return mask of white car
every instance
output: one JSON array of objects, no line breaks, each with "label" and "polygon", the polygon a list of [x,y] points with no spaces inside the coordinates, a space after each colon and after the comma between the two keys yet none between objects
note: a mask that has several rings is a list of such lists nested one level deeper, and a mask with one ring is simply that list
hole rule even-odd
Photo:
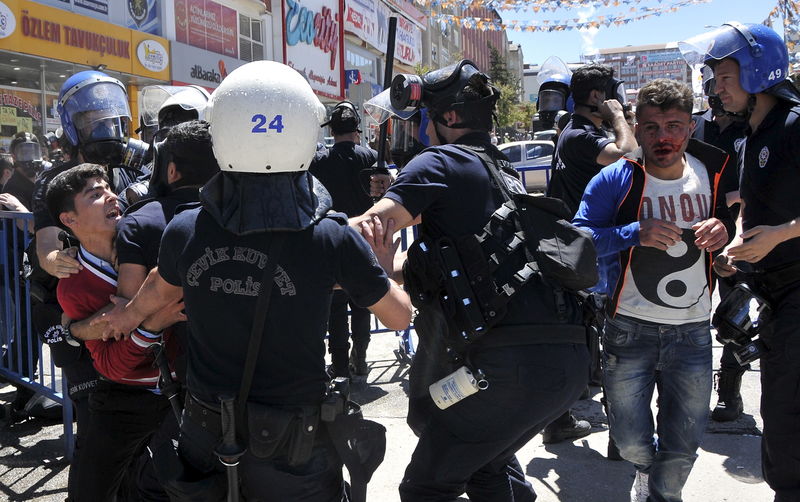
[{"label": "white car", "polygon": [[508,142],[498,145],[498,149],[504,154],[521,175],[525,187],[528,192],[545,191],[549,180],[552,157],[555,147],[552,141],[534,140]]}]

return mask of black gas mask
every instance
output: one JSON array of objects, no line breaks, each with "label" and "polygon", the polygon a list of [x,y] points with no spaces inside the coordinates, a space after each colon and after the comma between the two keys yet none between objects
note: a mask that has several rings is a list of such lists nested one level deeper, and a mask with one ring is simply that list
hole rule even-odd
[{"label": "black gas mask", "polygon": [[[627,96],[624,85],[624,81],[611,77],[607,81],[604,89],[599,89],[604,92],[604,100],[609,100],[616,99],[622,106],[624,111],[627,112],[631,110],[631,106],[627,101]],[[588,107],[591,113],[595,113],[600,110],[597,106],[583,103],[585,104],[582,105]]]},{"label": "black gas mask", "polygon": [[31,133],[25,132],[23,133],[18,133],[12,141],[11,146],[11,152],[15,160],[15,165],[27,178],[34,178],[44,169],[45,163],[42,157],[42,150],[37,138]]},{"label": "black gas mask", "polygon": [[81,145],[81,151],[86,161],[89,162],[112,167],[121,167],[134,170],[138,170],[151,159],[150,149],[150,145],[144,142],[134,138],[128,138],[124,141],[116,140],[103,140]]},{"label": "black gas mask", "polygon": [[540,87],[537,100],[537,107],[541,126],[545,129],[553,129],[555,125],[555,119],[558,112],[563,110],[567,110],[567,101],[569,94],[569,86],[561,82],[552,81],[543,83]]},{"label": "black gas mask", "polygon": [[[716,340],[724,344],[730,343],[734,345],[734,355],[740,365],[744,366],[759,358],[764,350],[763,344],[755,338],[759,330],[769,319],[772,313],[772,308],[768,301],[756,293],[746,283],[738,283],[719,304],[712,318],[712,324],[717,330]],[[751,317],[751,312],[755,308],[755,318]]]},{"label": "black gas mask", "polygon": [[[428,117],[441,124],[448,125],[442,115],[449,110],[456,110],[463,121],[448,126],[452,128],[471,128],[491,130],[494,107],[500,95],[499,90],[489,83],[489,77],[478,70],[475,64],[468,60],[463,60],[458,63],[422,75],[400,74],[394,77],[390,89],[391,107],[400,112],[405,112],[410,115],[424,106],[428,109]],[[469,86],[475,90],[489,90],[484,96],[478,97],[465,93],[465,88]]]}]

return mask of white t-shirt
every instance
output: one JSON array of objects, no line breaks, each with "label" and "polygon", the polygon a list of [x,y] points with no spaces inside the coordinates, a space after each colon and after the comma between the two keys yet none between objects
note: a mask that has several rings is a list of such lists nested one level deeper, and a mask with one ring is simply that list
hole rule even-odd
[{"label": "white t-shirt", "polygon": [[683,230],[681,241],[664,251],[651,247],[637,246],[633,250],[618,303],[618,314],[661,324],[681,324],[708,320],[711,307],[705,253],[695,246],[695,233],[691,226],[710,217],[712,204],[711,189],[707,171],[699,160],[686,153],[687,166],[682,178],[674,180],[662,180],[647,174],[640,212],[640,219],[655,218],[671,221]]}]

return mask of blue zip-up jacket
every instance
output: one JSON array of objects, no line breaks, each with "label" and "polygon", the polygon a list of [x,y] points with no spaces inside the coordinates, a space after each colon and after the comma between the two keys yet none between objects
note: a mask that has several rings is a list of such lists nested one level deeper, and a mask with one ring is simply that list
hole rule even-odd
[{"label": "blue zip-up jacket", "polygon": [[[646,179],[642,158],[624,158],[602,169],[588,184],[572,224],[591,230],[597,252],[600,279],[594,290],[608,294],[609,299],[608,312],[613,316],[616,312],[617,301],[624,286],[625,273],[636,247],[640,245],[639,234],[639,216]],[[712,205],[710,218],[715,216],[724,223],[731,237],[733,230],[733,223],[725,204],[725,194],[718,194],[720,178],[729,161],[729,155],[720,149],[691,138],[685,151],[700,160],[707,170],[711,188]],[[709,253],[707,276],[710,293],[713,287],[712,263],[714,257]],[[632,155],[642,151],[636,150]]]}]

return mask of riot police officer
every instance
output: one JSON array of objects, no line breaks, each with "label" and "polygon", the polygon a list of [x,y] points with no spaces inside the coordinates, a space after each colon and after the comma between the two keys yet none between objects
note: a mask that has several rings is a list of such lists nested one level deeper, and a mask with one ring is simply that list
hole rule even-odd
[{"label": "riot police officer", "polygon": [[[323,184],[331,196],[334,210],[345,213],[349,217],[360,215],[371,206],[372,202],[365,179],[369,169],[376,163],[378,155],[375,150],[360,145],[360,117],[358,111],[350,101],[342,101],[335,106],[328,121],[322,126],[329,126],[333,135],[334,143],[332,147],[317,152],[308,171]],[[351,371],[357,376],[365,376],[368,372],[366,353],[370,340],[370,314],[368,309],[361,308],[351,302],[343,291],[336,291],[333,296],[328,326],[328,349],[333,363],[329,371],[333,377],[350,377]],[[349,333],[352,332],[352,350],[348,363]],[[350,327],[348,332],[348,306],[350,311]]]},{"label": "riot police officer", "polygon": [[754,272],[746,276],[748,285],[771,301],[773,313],[758,334],[766,349],[761,358],[761,412],[764,422],[762,442],[762,466],[765,480],[775,492],[775,502],[800,501],[800,423],[797,419],[800,409],[797,391],[800,386],[800,331],[797,326],[797,310],[800,306],[800,235],[798,222],[800,213],[800,155],[797,138],[800,133],[800,94],[787,78],[789,66],[787,49],[779,35],[764,25],[730,22],[713,31],[694,37],[679,45],[689,64],[704,63],[713,69],[716,90],[726,111],[744,114],[749,128],[741,155],[740,194],[742,208],[736,226],[745,231],[736,236],[715,262],[715,270],[723,277],[737,272],[736,261],[752,264]]},{"label": "riot police officer", "polygon": [[[402,501],[454,500],[464,493],[477,500],[533,501],[536,497],[514,453],[573,403],[585,386],[588,375],[588,357],[581,323],[541,325],[539,317],[552,293],[532,284],[521,288],[509,302],[505,318],[462,352],[457,361],[466,361],[474,375],[480,368],[489,386],[442,410],[435,405],[428,386],[443,377],[464,371],[461,362],[451,361],[446,314],[433,305],[421,307],[414,324],[421,339],[411,368],[408,423],[420,438],[399,488]],[[424,253],[430,243],[478,233],[505,199],[480,155],[501,166],[505,186],[519,193],[525,192],[516,174],[502,154],[490,142],[491,119],[500,93],[473,63],[468,60],[421,76],[396,76],[391,88],[372,100],[371,106],[388,110],[402,118],[411,116],[400,104],[425,105],[430,120],[426,131],[433,145],[406,165],[384,197],[352,224],[378,216],[384,221],[394,221],[401,228],[421,220],[421,236],[411,248]],[[408,286],[412,274],[420,274],[431,280],[440,273],[427,274],[410,260],[406,266]]]},{"label": "riot police officer", "polygon": [[[320,424],[321,403],[329,380],[324,367],[324,334],[331,294],[337,283],[358,305],[367,307],[391,330],[407,328],[411,311],[408,296],[390,280],[376,262],[391,263],[396,247],[391,244],[391,224],[385,237],[379,222],[366,231],[378,253],[375,255],[364,240],[347,226],[344,216],[328,217],[330,199],[323,186],[306,171],[316,149],[317,130],[323,118],[323,107],[304,78],[290,67],[271,61],[251,62],[233,71],[211,96],[214,111],[209,121],[214,153],[222,171],[205,185],[199,206],[178,213],[166,228],[160,250],[157,272],[151,273],[133,300],[115,314],[105,315],[113,333],[127,333],[144,318],[140,315],[158,306],[166,298],[183,298],[193,337],[188,340],[187,388],[189,389],[181,427],[180,452],[184,461],[199,474],[190,494],[184,484],[184,491],[172,494],[182,500],[221,500],[225,495],[204,487],[202,480],[223,478],[227,469],[229,497],[240,482],[245,498],[257,498],[267,492],[277,500],[340,500],[343,496],[342,461],[336,457],[337,438]],[[248,419],[249,447],[240,460],[237,474],[228,452],[216,449],[227,468],[215,456],[215,448],[230,446],[230,418]],[[237,393],[246,398],[246,403],[227,399]],[[260,349],[247,348],[256,339],[260,338]],[[243,376],[243,367],[250,368],[249,376]],[[251,378],[252,386],[239,384]],[[265,313],[259,322],[256,313]]]}]

